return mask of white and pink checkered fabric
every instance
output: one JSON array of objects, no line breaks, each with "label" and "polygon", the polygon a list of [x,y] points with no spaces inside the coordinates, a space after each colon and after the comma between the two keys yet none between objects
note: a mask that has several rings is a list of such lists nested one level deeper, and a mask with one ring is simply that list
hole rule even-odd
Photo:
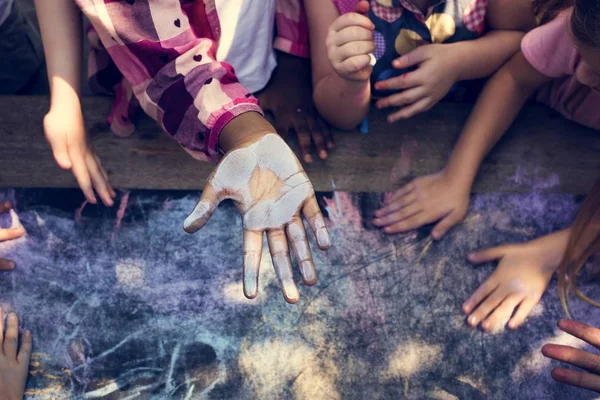
[{"label": "white and pink checkered fabric", "polygon": [[463,17],[463,21],[465,25],[470,31],[475,32],[482,34],[485,28],[485,19],[486,11],[488,0],[473,0],[467,7]]},{"label": "white and pink checkered fabric", "polygon": [[403,9],[402,7],[389,7],[383,6],[375,0],[371,0],[370,4],[373,11],[376,16],[388,22],[394,22],[402,15]]}]

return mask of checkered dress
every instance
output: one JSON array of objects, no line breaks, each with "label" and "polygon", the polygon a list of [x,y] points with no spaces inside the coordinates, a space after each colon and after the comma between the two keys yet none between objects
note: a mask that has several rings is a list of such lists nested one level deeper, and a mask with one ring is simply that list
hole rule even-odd
[{"label": "checkered dress", "polygon": [[[215,2],[226,0],[74,0],[93,25],[87,31],[91,46],[88,75],[92,89],[98,92],[116,94],[116,99],[108,118],[112,131],[121,136],[131,135],[134,129],[132,119],[139,108],[159,122],[163,129],[196,159],[216,161],[221,157],[218,148],[219,134],[225,125],[236,116],[249,111],[262,112],[255,97],[240,84],[231,65],[217,61],[216,55],[219,39],[222,34]],[[275,48],[299,56],[308,56],[308,30],[301,0],[277,0],[275,16],[278,34],[273,44]]]},{"label": "checkered dress", "polygon": [[[403,30],[411,32],[415,45],[430,43],[450,43],[478,38],[483,34],[485,27],[485,16],[488,0],[443,0],[429,7],[425,15],[408,0],[370,0],[369,17],[373,22],[375,26],[373,37],[376,49],[374,53],[377,60],[371,79],[372,83],[398,76],[410,71],[415,67],[403,70],[394,69],[391,65],[392,61],[402,55],[398,53],[396,41],[398,37]],[[445,14],[454,24],[452,33],[447,37],[442,38],[436,37],[430,28],[436,14]],[[352,12],[359,0],[333,0],[340,14]],[[373,88],[373,97],[379,97],[389,95],[389,91],[378,91]],[[439,30],[434,33],[439,35]]]}]

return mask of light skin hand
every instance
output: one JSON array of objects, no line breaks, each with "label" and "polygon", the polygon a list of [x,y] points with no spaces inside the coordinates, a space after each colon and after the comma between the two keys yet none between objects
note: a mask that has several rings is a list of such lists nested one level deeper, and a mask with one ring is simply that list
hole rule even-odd
[{"label": "light skin hand", "polygon": [[406,55],[395,60],[392,64],[394,68],[403,69],[418,65],[420,67],[414,71],[376,83],[375,87],[379,90],[403,90],[402,92],[391,95],[377,101],[376,105],[379,109],[391,107],[399,107],[401,108],[388,116],[388,122],[392,123],[402,119],[407,119],[417,114],[428,110],[440,101],[449,91],[453,85],[458,79],[460,64],[457,53],[452,51],[451,45],[441,44],[432,44],[419,47]]},{"label": "light skin hand", "polygon": [[[221,201],[231,198],[242,216],[243,228],[243,283],[245,297],[252,299],[258,295],[258,280],[264,233],[266,233],[272,259],[286,302],[296,303],[300,295],[293,279],[289,242],[298,263],[304,284],[315,285],[317,277],[302,218],[306,218],[314,233],[319,247],[324,251],[331,246],[330,239],[311,184],[301,165],[287,145],[278,135],[269,132],[269,125],[258,113],[246,113],[230,122],[219,143],[228,151],[208,180],[199,202],[184,223],[184,230],[189,233],[196,232],[206,224]],[[240,134],[251,125],[255,131]]]},{"label": "light skin hand", "polygon": [[418,178],[394,192],[388,204],[375,212],[374,225],[383,227],[384,232],[390,234],[410,231],[424,225],[438,221],[432,232],[432,237],[437,240],[444,236],[449,229],[463,219],[468,209],[470,189],[470,185],[461,183],[445,171]]},{"label": "light skin hand", "polygon": [[[555,381],[590,390],[600,393],[600,356],[592,353],[569,346],[551,344],[547,344],[542,347],[542,354],[549,358],[566,363],[583,370],[574,370],[560,367],[552,369],[551,376]],[[562,319],[558,323],[558,327],[565,332],[584,341],[600,350],[600,329],[575,321]]]},{"label": "light skin hand", "polygon": [[[0,229],[0,242],[12,240],[22,237],[26,232],[23,226],[19,224],[15,224],[13,220],[13,226],[10,228]],[[0,271],[14,270],[15,264],[13,261],[1,258],[0,259]],[[4,201],[6,202],[0,203],[0,213],[9,212],[13,207],[9,201]]]},{"label": "light skin hand", "polygon": [[56,0],[52,2],[36,0],[35,5],[43,41],[50,86],[51,100],[50,109],[43,122],[45,135],[51,146],[55,159],[62,169],[71,169],[87,200],[93,204],[97,203],[94,188],[106,206],[112,206],[115,193],[108,183],[107,175],[93,151],[86,135],[79,98],[82,52],[82,16],[75,3],[70,0]]},{"label": "light skin hand", "polygon": [[349,81],[365,82],[369,80],[372,71],[369,54],[375,52],[375,45],[373,39],[373,32],[374,26],[368,17],[364,15],[368,10],[368,2],[362,1],[356,5],[355,12],[343,14],[336,19],[329,29],[326,41],[327,53],[330,62],[335,72],[341,77]]},{"label": "light skin hand", "polygon": [[533,308],[540,300],[552,276],[560,263],[568,242],[569,230],[563,230],[524,244],[501,246],[474,253],[468,256],[470,261],[477,264],[500,260],[499,265],[489,278],[479,287],[463,305],[463,312],[468,315],[467,322],[472,328],[480,324],[485,331],[494,331],[502,329],[507,324],[510,329],[515,329],[522,325]]},{"label": "light skin hand", "polygon": [[11,312],[6,319],[6,331],[4,331],[4,313],[0,308],[0,344],[2,347],[0,354],[0,392],[5,400],[21,400],[23,397],[28,375],[29,366],[32,349],[32,336],[29,331],[25,331],[21,337],[21,347],[18,346],[19,340],[19,324],[18,317]]},{"label": "light skin hand", "polygon": [[45,117],[43,123],[45,135],[52,149],[55,160],[61,168],[72,171],[87,200],[93,204],[97,203],[95,191],[106,206],[113,206],[116,193],[109,184],[107,174],[101,164],[99,159],[95,154],[86,134],[81,110],[77,106],[71,107],[63,105],[51,108],[49,112]]}]

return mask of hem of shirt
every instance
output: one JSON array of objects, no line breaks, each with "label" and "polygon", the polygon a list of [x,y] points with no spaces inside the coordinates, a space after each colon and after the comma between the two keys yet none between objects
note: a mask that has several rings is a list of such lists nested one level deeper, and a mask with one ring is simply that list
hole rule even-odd
[{"label": "hem of shirt", "polygon": [[207,146],[208,151],[216,155],[214,158],[209,152],[209,158],[213,159],[213,161],[219,161],[221,153],[219,146],[219,140],[221,132],[225,126],[234,118],[246,112],[257,112],[264,116],[263,110],[261,108],[258,104],[244,103],[232,107],[223,112],[217,119],[210,132],[209,136],[208,147]]},{"label": "hem of shirt", "polygon": [[276,37],[274,41],[273,47],[276,49],[292,55],[304,58],[310,58],[310,49],[309,45],[305,44],[298,43],[286,38],[282,37]]}]

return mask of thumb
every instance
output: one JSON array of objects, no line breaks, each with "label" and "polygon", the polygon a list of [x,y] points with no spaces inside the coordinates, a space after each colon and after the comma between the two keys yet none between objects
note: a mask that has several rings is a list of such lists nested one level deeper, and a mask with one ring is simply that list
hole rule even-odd
[{"label": "thumb", "polygon": [[479,264],[496,260],[502,258],[507,252],[507,246],[500,246],[492,248],[472,253],[468,255],[468,260],[475,264]]},{"label": "thumb", "polygon": [[458,212],[452,212],[438,223],[436,225],[432,231],[432,235],[433,239],[438,240],[442,238],[448,231],[462,219]]},{"label": "thumb", "polygon": [[214,213],[220,202],[218,195],[215,191],[211,183],[209,181],[205,186],[199,201],[192,212],[185,220],[183,226],[185,232],[190,233],[194,233],[201,229],[208,221]]},{"label": "thumb", "polygon": [[392,64],[394,68],[400,69],[407,68],[417,65],[425,61],[429,58],[429,46],[425,45],[419,47],[400,57],[394,60]]},{"label": "thumb", "polygon": [[367,15],[368,12],[370,7],[369,4],[369,2],[365,0],[358,1],[354,9],[354,12],[364,15]]}]

